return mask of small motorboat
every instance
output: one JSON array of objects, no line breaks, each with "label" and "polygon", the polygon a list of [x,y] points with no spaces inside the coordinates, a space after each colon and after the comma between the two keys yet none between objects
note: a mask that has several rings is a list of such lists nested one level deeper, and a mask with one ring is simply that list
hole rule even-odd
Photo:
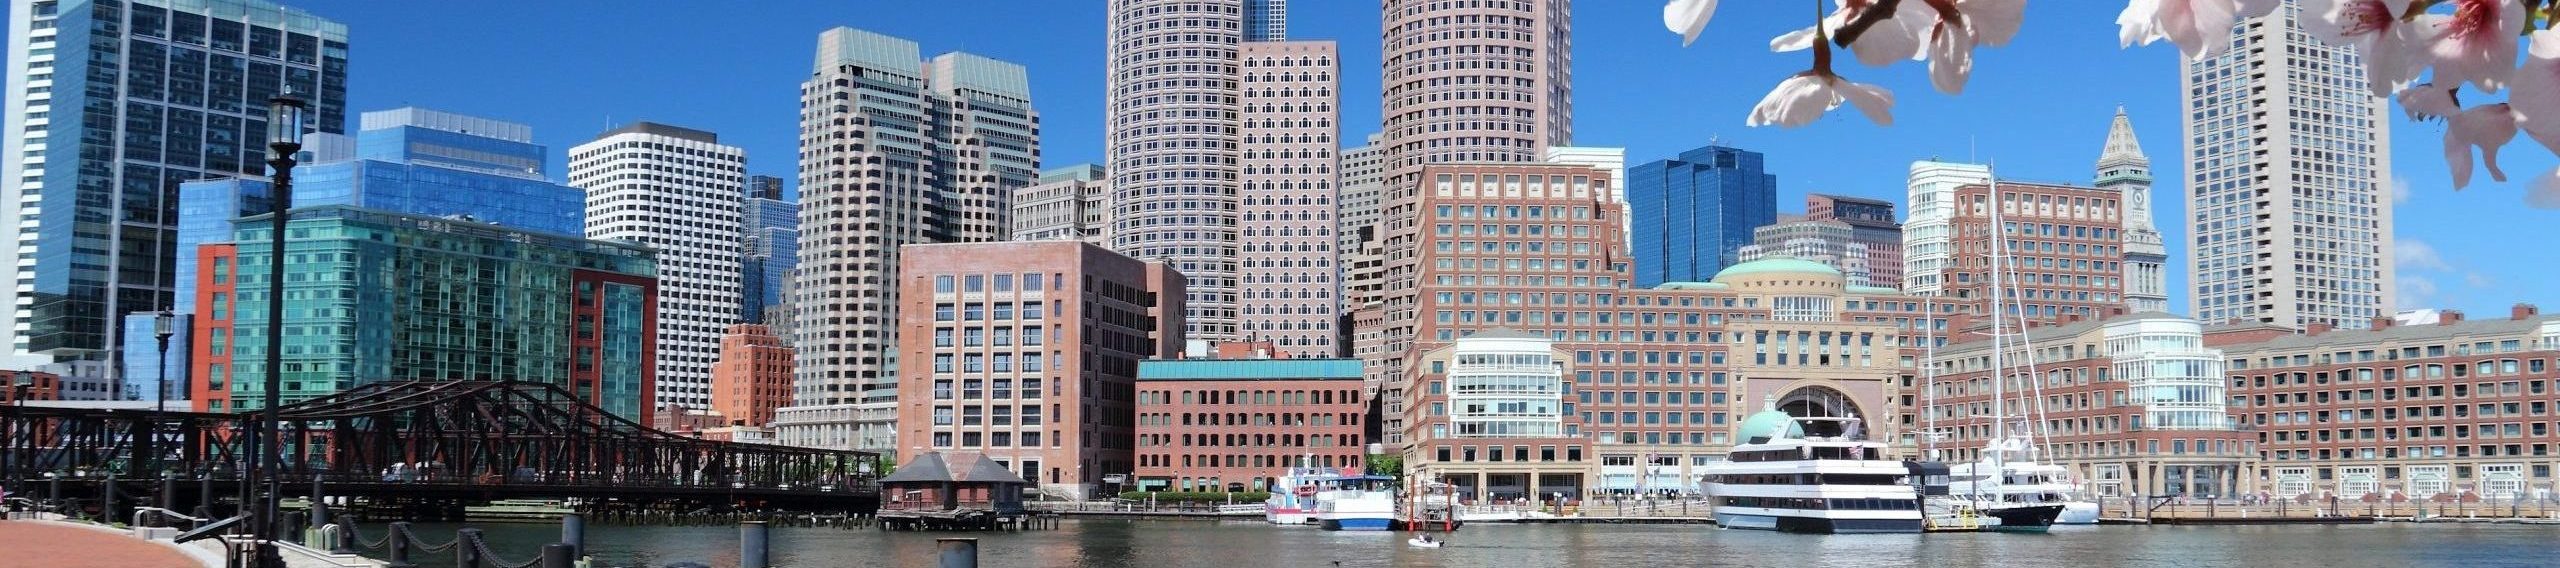
[{"label": "small motorboat", "polygon": [[1439,548],[1443,546],[1443,541],[1433,539],[1427,536],[1417,536],[1407,540],[1408,545],[1419,548]]}]

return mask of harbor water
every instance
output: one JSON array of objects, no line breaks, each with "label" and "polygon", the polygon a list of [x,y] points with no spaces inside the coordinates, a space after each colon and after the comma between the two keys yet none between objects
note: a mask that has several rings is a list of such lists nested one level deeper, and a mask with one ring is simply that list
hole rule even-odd
[{"label": "harbor water", "polygon": [[[1253,522],[1067,520],[1056,530],[973,533],[931,533],[815,528],[774,528],[771,554],[776,567],[931,568],[938,536],[981,538],[980,564],[988,568],[1149,568],[1376,567],[1793,567],[1988,566],[2001,568],[2059,566],[2195,568],[2225,566],[2338,568],[2422,566],[2515,567],[2560,565],[2560,526],[2456,523],[2292,526],[2059,526],[2050,534],[1959,534],[1818,536],[1721,529],[1706,525],[1471,525],[1447,537],[1444,549],[1406,547],[1404,534],[1388,532],[1328,532],[1306,527],[1276,527]],[[638,566],[656,568],[680,561],[725,568],[739,562],[736,527],[641,527],[592,525],[586,537],[597,567]],[[519,562],[559,535],[556,525],[480,523],[493,550],[505,560]],[[456,524],[418,524],[417,534],[432,540],[450,539]]]}]

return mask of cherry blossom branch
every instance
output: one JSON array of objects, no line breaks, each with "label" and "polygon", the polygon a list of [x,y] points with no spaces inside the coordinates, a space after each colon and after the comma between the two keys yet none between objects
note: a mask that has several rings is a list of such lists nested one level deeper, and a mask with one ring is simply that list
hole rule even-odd
[{"label": "cherry blossom branch", "polygon": [[1853,43],[1870,28],[1893,17],[1903,0],[1874,0],[1859,11],[1848,22],[1832,33],[1835,45],[1846,47]]}]

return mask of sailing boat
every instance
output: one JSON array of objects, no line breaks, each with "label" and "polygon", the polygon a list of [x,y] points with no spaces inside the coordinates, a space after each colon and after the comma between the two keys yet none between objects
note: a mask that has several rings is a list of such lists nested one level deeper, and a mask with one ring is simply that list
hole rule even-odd
[{"label": "sailing boat", "polygon": [[[2011,293],[2004,283],[2009,270],[2008,233],[2001,216],[2003,207],[1996,175],[1992,175],[1988,185],[1992,265],[1990,287],[1992,407],[1992,433],[1980,461],[1950,466],[1950,496],[1968,500],[1973,509],[1997,522],[1991,529],[2006,532],[2046,532],[2068,507],[2057,492],[2049,500],[2036,484],[2020,484],[2016,487],[2027,491],[2011,491],[2008,482],[2017,474],[2025,475],[2017,479],[2033,479],[2041,468],[2033,462],[2033,440],[2011,437],[2006,388],[2011,376],[2005,357],[2009,346],[2004,299]],[[2021,424],[2015,429],[2023,436],[2031,436],[2032,430]],[[2019,336],[2023,340],[2025,322],[2021,314]]]}]

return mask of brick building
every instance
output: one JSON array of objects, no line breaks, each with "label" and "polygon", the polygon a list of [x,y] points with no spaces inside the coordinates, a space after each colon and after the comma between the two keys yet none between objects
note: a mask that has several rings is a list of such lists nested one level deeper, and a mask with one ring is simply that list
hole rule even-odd
[{"label": "brick building", "polygon": [[1992,343],[1987,336],[1975,336],[1937,350],[1933,392],[1921,390],[1921,429],[1942,434],[1923,447],[1947,462],[1979,461],[1997,426],[2008,436],[2028,438],[2041,450],[2037,460],[2068,466],[2092,495],[2234,495],[2251,473],[2259,445],[2249,427],[2232,418],[2225,406],[2222,353],[2206,347],[2203,328],[2193,320],[2157,311],[2097,320],[2070,318],[2056,325],[2040,326],[2004,342],[2001,366],[2006,369],[1999,409],[1994,408]]},{"label": "brick building", "polygon": [[0,370],[0,404],[13,403],[21,401],[62,400],[61,377],[53,373],[28,370]]},{"label": "brick building", "polygon": [[794,351],[772,332],[768,326],[756,324],[738,324],[730,327],[722,338],[719,361],[713,370],[710,396],[711,408],[728,419],[732,425],[763,427],[773,422],[775,409],[790,405],[792,398]]},{"label": "brick building", "polygon": [[1195,359],[1143,361],[1139,366],[1136,487],[1163,490],[1267,490],[1284,468],[1296,466],[1353,467],[1363,464],[1367,406],[1359,361],[1348,359]]},{"label": "brick building", "polygon": [[1139,261],[1079,240],[908,245],[900,250],[899,284],[899,366],[898,453],[902,461],[932,451],[981,453],[1038,484],[1043,492],[1075,498],[1094,494],[1107,475],[1134,471],[1135,386],[1140,361],[1176,355],[1183,345],[1184,277],[1161,262]]},{"label": "brick building", "polygon": [[[2127,313],[2125,268],[2127,236],[2122,217],[2121,194],[2115,190],[2064,185],[2002,181],[1997,183],[2002,209],[1999,214],[2005,227],[2010,273],[2003,278],[2016,295],[2006,303],[2010,312],[2052,322],[2067,314],[2095,320]],[[1965,313],[1987,313],[1990,296],[1994,235],[1989,204],[1991,185],[1969,184],[1955,189],[1953,266],[1941,274],[1945,300],[1963,305]]]},{"label": "brick building", "polygon": [[2303,334],[2264,324],[2215,329],[2206,338],[2227,356],[2231,412],[2256,430],[2260,463],[2253,481],[2255,489],[2277,498],[2322,497],[2425,500],[2473,495],[2492,501],[2552,494],[2560,425],[2560,395],[2560,317],[2541,315],[2533,305],[2518,305],[2506,318],[2470,320],[2457,311],[2444,311],[2433,325],[2397,325],[2388,317],[2373,319],[2370,330],[2331,329],[2317,323]]},{"label": "brick building", "polygon": [[[1945,305],[1931,318],[1921,300],[1889,289],[1850,285],[1840,270],[1796,258],[1773,258],[1729,267],[1707,282],[1669,282],[1652,289],[1633,289],[1616,204],[1603,198],[1610,180],[1581,165],[1435,164],[1424,169],[1415,216],[1391,236],[1382,292],[1380,332],[1360,335],[1372,374],[1386,379],[1381,425],[1390,450],[1404,452],[1408,471],[1442,479],[1474,498],[1695,489],[1694,467],[1722,459],[1739,416],[1774,405],[1794,412],[1865,416],[1880,439],[1901,439],[1909,425],[1905,408],[1922,326],[1946,327]],[[1464,350],[1443,351],[1467,337],[1498,337],[1518,334],[1546,338],[1564,365],[1554,434],[1459,429],[1450,389],[1456,367],[1431,363],[1464,359]]]}]

